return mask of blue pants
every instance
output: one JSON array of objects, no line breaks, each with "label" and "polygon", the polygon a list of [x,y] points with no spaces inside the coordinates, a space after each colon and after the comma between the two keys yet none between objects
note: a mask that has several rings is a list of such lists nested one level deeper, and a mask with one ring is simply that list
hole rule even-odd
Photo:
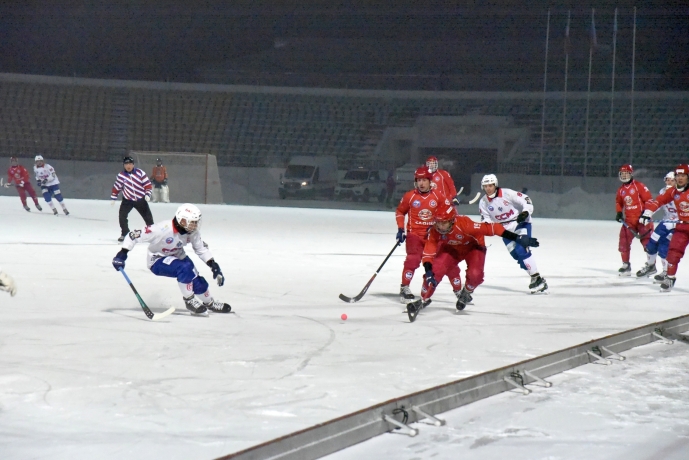
[{"label": "blue pants", "polygon": [[675,224],[661,221],[655,228],[646,246],[646,252],[652,255],[657,253],[661,258],[666,259],[670,241],[674,232]]},{"label": "blue pants", "polygon": [[159,259],[152,265],[150,269],[155,275],[176,278],[179,283],[188,284],[193,282],[193,293],[199,295],[204,294],[208,289],[208,283],[204,278],[198,275],[198,273],[189,257],[183,259],[179,259],[171,257],[168,257]]},{"label": "blue pants", "polygon": [[58,202],[62,202],[63,200],[59,186],[59,183],[54,185],[46,186],[42,186],[42,193],[45,201],[50,204],[53,194]]},{"label": "blue pants", "polygon": [[[524,270],[527,270],[524,260],[532,256],[531,255],[530,251],[522,246],[513,241],[503,238],[503,241],[512,257],[518,262],[520,267]],[[523,222],[517,225],[514,232],[520,235],[527,235],[531,238],[531,223]]]}]

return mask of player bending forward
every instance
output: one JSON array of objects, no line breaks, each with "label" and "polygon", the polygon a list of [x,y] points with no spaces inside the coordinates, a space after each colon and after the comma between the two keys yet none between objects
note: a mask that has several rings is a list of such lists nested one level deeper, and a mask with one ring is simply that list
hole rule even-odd
[{"label": "player bending forward", "polygon": [[[664,213],[663,219],[655,228],[645,248],[648,255],[648,260],[645,266],[635,274],[638,277],[646,277],[657,273],[656,264],[656,256],[660,256],[663,271],[654,277],[654,282],[659,283],[663,281],[667,272],[667,262],[666,260],[669,246],[677,221],[677,211],[673,201],[662,206]],[[659,195],[671,188],[675,187],[675,174],[672,170],[664,178],[666,186],[660,190]]]},{"label": "player bending forward", "polygon": [[655,199],[646,202],[644,210],[639,220],[640,224],[647,225],[655,211],[661,206],[673,203],[677,211],[677,223],[667,252],[667,272],[660,286],[661,292],[669,292],[675,284],[678,265],[684,254],[689,241],[689,164],[679,164],[675,170],[675,186],[667,189]]},{"label": "player bending forward", "polygon": [[487,248],[484,240],[484,236],[500,236],[525,248],[530,246],[539,247],[537,239],[515,233],[507,230],[501,225],[493,223],[481,223],[475,222],[466,216],[458,215],[453,205],[443,204],[436,213],[434,225],[425,244],[422,261],[426,274],[422,290],[421,299],[409,304],[406,308],[413,313],[426,306],[431,302],[431,298],[438,284],[451,268],[458,268],[459,262],[466,261],[467,267],[465,284],[461,291],[456,304],[457,310],[463,310],[468,303],[472,301],[472,293],[484,280],[484,267]]},{"label": "player bending forward", "polygon": [[40,155],[35,156],[34,174],[39,186],[41,187],[44,199],[53,211],[54,215],[58,215],[58,212],[52,200],[52,196],[54,196],[61,206],[65,215],[70,215],[64,203],[59,186],[60,183],[56,175],[54,168],[44,162],[44,158]]},{"label": "player bending forward", "polygon": [[[230,313],[231,305],[212,299],[207,281],[201,276],[184,250],[184,245],[191,244],[194,251],[212,270],[213,278],[217,280],[218,286],[224,286],[224,277],[219,266],[215,261],[207,245],[202,239],[199,229],[201,221],[201,211],[193,204],[183,204],[177,210],[173,220],[145,227],[143,231],[136,230],[129,233],[122,244],[122,248],[111,262],[116,270],[124,268],[128,253],[138,242],[149,243],[148,250],[147,266],[155,275],[176,278],[187,309],[194,314],[208,314],[206,310],[222,313]],[[200,296],[200,301],[194,296]]]},{"label": "player bending forward", "polygon": [[[618,177],[623,183],[617,191],[616,200],[616,220],[623,224],[620,230],[618,248],[622,258],[623,265],[618,271],[619,276],[631,276],[630,254],[632,241],[638,236],[645,252],[653,230],[653,224],[649,222],[642,224],[639,219],[644,209],[645,205],[652,197],[648,188],[642,183],[633,179],[633,168],[629,163],[619,167]],[[647,265],[642,271],[649,269],[651,258],[647,253]],[[652,266],[655,270],[655,259]]]},{"label": "player bending forward", "polygon": [[30,212],[30,209],[27,204],[26,196],[27,192],[32,199],[37,210],[42,211],[42,209],[38,202],[36,194],[29,180],[29,176],[28,172],[24,166],[20,165],[16,157],[10,157],[10,167],[8,170],[8,182],[4,185],[7,189],[11,184],[15,186],[20,197],[20,200],[25,210]]},{"label": "player bending forward", "polygon": [[0,290],[7,291],[11,296],[15,296],[17,291],[16,285],[13,279],[7,274],[3,272],[0,267]]},{"label": "player bending forward", "polygon": [[[494,174],[483,176],[481,184],[485,194],[481,199],[479,205],[479,211],[484,222],[502,223],[505,228],[519,235],[526,235],[531,238],[531,217],[534,208],[530,198],[524,194],[510,189],[498,187],[498,179]],[[545,279],[540,276],[535,259],[529,248],[519,244],[507,238],[502,239],[510,254],[531,277],[529,288],[532,293],[547,292],[548,286]]]}]

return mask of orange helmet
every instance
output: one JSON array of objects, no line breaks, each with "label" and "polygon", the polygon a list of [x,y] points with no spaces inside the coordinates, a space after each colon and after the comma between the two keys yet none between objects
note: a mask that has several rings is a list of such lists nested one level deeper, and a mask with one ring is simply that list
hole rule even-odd
[{"label": "orange helmet", "polygon": [[422,166],[416,169],[414,177],[415,181],[419,179],[424,178],[430,180],[432,180],[433,175],[427,166]]},{"label": "orange helmet", "polygon": [[449,201],[450,200],[445,200],[445,202],[440,204],[434,216],[436,223],[445,222],[450,222],[450,226],[445,229],[440,229],[436,224],[436,230],[442,234],[449,233],[451,230],[457,215],[457,212],[455,208]]},{"label": "orange helmet", "polygon": [[680,164],[674,169],[675,176],[678,174],[682,174],[689,175],[689,164]]}]

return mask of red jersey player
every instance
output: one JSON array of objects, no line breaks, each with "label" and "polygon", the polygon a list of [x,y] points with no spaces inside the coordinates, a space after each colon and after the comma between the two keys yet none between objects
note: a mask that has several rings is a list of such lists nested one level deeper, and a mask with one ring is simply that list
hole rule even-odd
[{"label": "red jersey player", "polygon": [[689,164],[679,164],[675,170],[675,179],[676,185],[667,189],[655,199],[647,202],[639,221],[641,225],[647,225],[654,213],[662,206],[673,202],[676,208],[678,221],[668,249],[667,259],[667,272],[660,286],[661,292],[669,292],[675,284],[678,265],[684,254],[689,241],[689,186]]},{"label": "red jersey player", "polygon": [[652,199],[649,189],[642,183],[633,179],[633,169],[631,164],[624,164],[619,169],[619,178],[623,183],[617,191],[616,200],[616,220],[624,225],[620,229],[618,248],[623,262],[622,267],[618,270],[619,276],[631,276],[630,254],[632,241],[637,234],[640,238],[644,249],[650,238],[653,230],[653,223],[640,224],[639,218],[644,210],[645,203]]},{"label": "red jersey player", "polygon": [[29,180],[28,171],[23,166],[18,163],[18,159],[14,156],[9,159],[11,164],[8,170],[8,181],[5,185],[5,187],[9,187],[10,185],[14,185],[19,193],[20,199],[25,210],[30,212],[30,209],[27,204],[26,199],[27,192],[33,200],[36,208],[40,211],[42,211],[42,209],[38,202],[35,190],[33,188]]},{"label": "red jersey player", "polygon": [[431,184],[432,188],[438,190],[455,204],[459,204],[456,198],[457,191],[453,181],[448,171],[439,169],[438,164],[438,160],[435,156],[431,156],[426,161],[426,165],[431,173],[432,175]]},{"label": "red jersey player", "polygon": [[483,223],[475,222],[466,216],[457,215],[456,209],[451,204],[442,204],[436,213],[434,225],[430,231],[428,239],[425,245],[422,260],[426,274],[422,292],[421,299],[408,305],[408,312],[415,314],[420,309],[428,305],[437,285],[450,269],[457,268],[460,261],[466,261],[467,266],[466,275],[466,282],[459,295],[456,305],[457,310],[463,310],[468,302],[472,300],[471,295],[478,286],[483,283],[485,258],[486,254],[485,236],[500,236],[506,239],[514,241],[525,247],[531,246],[536,247],[540,246],[537,239],[515,233],[505,229],[501,223]]},{"label": "red jersey player", "polygon": [[[438,207],[447,201],[444,195],[438,191],[431,188],[431,181],[432,175],[426,166],[420,166],[415,172],[415,189],[407,192],[403,196],[396,210],[396,218],[398,230],[396,238],[400,244],[406,241],[406,248],[407,256],[404,263],[400,293],[400,302],[407,303],[415,299],[409,286],[416,270],[420,265],[424,246],[426,242],[428,231],[434,222],[434,215]],[[454,292],[458,295],[461,288],[461,282],[459,278],[459,269],[448,271],[448,276],[452,282]],[[405,216],[407,216],[406,231],[405,235]]]}]

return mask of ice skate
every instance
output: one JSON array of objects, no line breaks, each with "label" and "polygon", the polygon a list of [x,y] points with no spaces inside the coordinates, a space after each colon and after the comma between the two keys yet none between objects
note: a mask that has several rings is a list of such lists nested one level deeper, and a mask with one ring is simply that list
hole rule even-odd
[{"label": "ice skate", "polygon": [[125,235],[121,235],[118,239],[117,241],[119,242],[123,242],[125,238]]},{"label": "ice skate", "polygon": [[636,272],[636,277],[639,278],[644,277],[648,277],[658,272],[657,271],[655,264],[651,265],[650,266],[647,262],[642,269]]},{"label": "ice skate", "polygon": [[31,211],[28,205],[23,205],[24,209],[28,212],[30,212]]},{"label": "ice skate", "polygon": [[209,310],[218,313],[231,313],[231,305],[215,300],[211,302],[202,304]]},{"label": "ice skate", "polygon": [[618,276],[631,276],[631,267],[630,263],[626,262],[624,262],[622,266],[618,271]]},{"label": "ice skate", "polygon": [[194,315],[204,316],[208,316],[208,312],[207,307],[198,300],[193,296],[189,298],[183,298],[185,303],[186,308]]},{"label": "ice skate", "polygon": [[38,211],[42,211],[42,207],[37,203],[36,202],[35,206]]},{"label": "ice skate", "polygon": [[410,320],[410,322],[414,322],[420,310],[426,307],[431,303],[431,299],[425,299],[425,300],[421,298],[409,303],[408,302],[406,311]]},{"label": "ice skate", "polygon": [[69,215],[70,214],[66,207],[63,207],[63,211],[65,215]]},{"label": "ice skate", "polygon": [[654,277],[654,284],[659,284],[663,282],[667,274],[665,270],[658,274]]},{"label": "ice skate", "polygon": [[660,292],[670,292],[675,283],[676,279],[677,278],[666,275],[660,286]]},{"label": "ice skate", "polygon": [[537,272],[536,274],[531,275],[531,281],[529,287],[531,294],[540,293],[547,293],[548,287],[545,279],[540,276]]},{"label": "ice skate", "polygon": [[457,298],[456,309],[459,311],[463,310],[473,299],[470,293],[464,288],[459,291],[454,291]]},{"label": "ice skate", "polygon": [[400,292],[400,302],[404,304],[408,304],[409,302],[414,301],[415,297],[411,291],[410,287],[407,285],[401,285]]},{"label": "ice skate", "polygon": [[51,209],[53,210],[53,214],[57,216],[58,214],[58,212],[56,208]]}]

